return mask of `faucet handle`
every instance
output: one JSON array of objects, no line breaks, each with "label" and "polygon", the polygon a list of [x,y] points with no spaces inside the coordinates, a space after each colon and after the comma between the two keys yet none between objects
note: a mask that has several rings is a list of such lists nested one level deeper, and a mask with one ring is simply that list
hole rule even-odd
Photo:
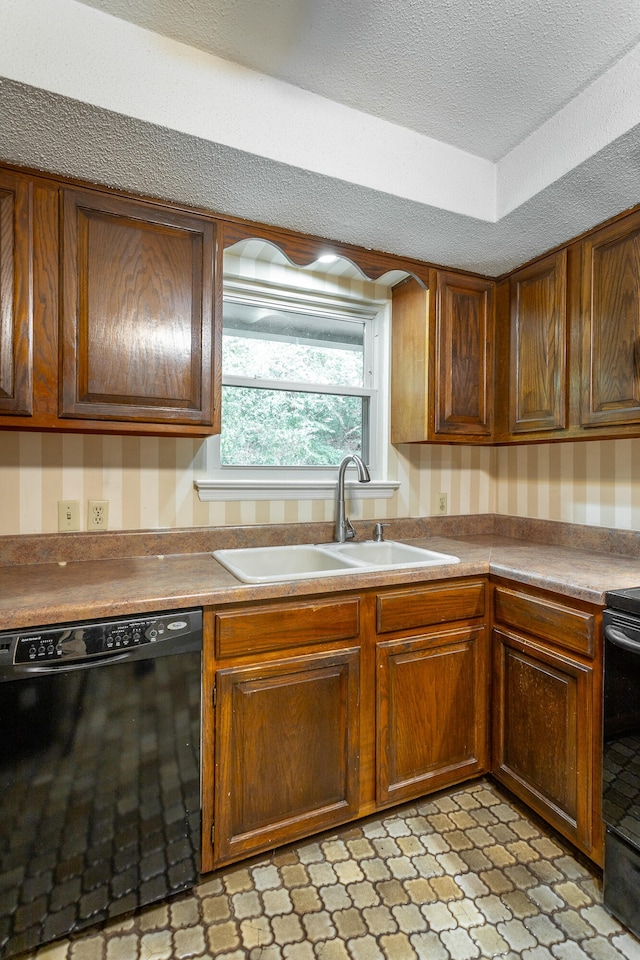
[{"label": "faucet handle", "polygon": [[345,539],[347,540],[354,539],[356,535],[356,532],[349,518],[345,518],[344,527]]},{"label": "faucet handle", "polygon": [[388,526],[391,524],[387,523],[376,522],[374,529],[374,533],[373,538],[375,542],[383,542],[384,536],[383,528]]}]

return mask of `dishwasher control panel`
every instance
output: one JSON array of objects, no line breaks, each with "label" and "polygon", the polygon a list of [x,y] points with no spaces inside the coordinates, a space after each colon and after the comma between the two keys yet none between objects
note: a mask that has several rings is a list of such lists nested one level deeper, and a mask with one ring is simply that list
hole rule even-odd
[{"label": "dishwasher control panel", "polygon": [[13,664],[51,664],[95,657],[104,657],[153,644],[160,644],[181,637],[202,633],[202,614],[199,609],[162,614],[33,628],[18,632],[0,634],[0,654],[8,654]]}]

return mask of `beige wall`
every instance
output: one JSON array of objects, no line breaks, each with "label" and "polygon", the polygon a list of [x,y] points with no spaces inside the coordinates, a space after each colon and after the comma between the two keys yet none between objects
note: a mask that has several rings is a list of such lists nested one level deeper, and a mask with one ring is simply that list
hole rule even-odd
[{"label": "beige wall", "polygon": [[[82,503],[82,527],[86,526],[86,500],[107,499],[109,504],[111,530],[332,520],[333,501],[201,503],[192,482],[204,472],[204,442],[190,439],[81,436],[0,432],[0,535],[53,532],[57,529],[57,500],[78,498]],[[437,493],[447,492],[450,514],[490,512],[640,530],[640,439],[499,448],[403,445],[390,453],[390,474],[401,481],[400,489],[391,500],[366,500],[352,506],[353,517],[369,519],[434,515]]]},{"label": "beige wall", "polygon": [[[86,503],[89,498],[109,500],[109,526],[112,530],[332,520],[333,501],[252,501],[221,503],[200,503],[193,482],[204,473],[204,442],[190,439],[147,438],[0,432],[0,535],[54,532],[57,528],[57,502],[60,498],[81,500],[82,528],[86,526]],[[464,447],[404,447],[398,456],[391,452],[390,471],[402,481],[400,490],[391,500],[365,500],[351,506],[353,517],[380,519],[428,514],[437,492],[448,491],[450,513],[485,512],[493,509],[491,464],[494,452]]]},{"label": "beige wall", "polygon": [[496,513],[638,530],[640,526],[640,438],[569,443],[532,445],[528,447],[498,448],[496,452],[495,479]]}]

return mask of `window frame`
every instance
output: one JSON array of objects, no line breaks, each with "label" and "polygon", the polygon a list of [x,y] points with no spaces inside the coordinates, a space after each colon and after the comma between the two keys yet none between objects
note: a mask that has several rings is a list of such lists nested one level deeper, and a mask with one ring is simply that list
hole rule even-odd
[{"label": "window frame", "polygon": [[[372,480],[371,484],[360,484],[349,478],[356,475],[349,467],[346,483],[351,495],[366,499],[391,497],[400,483],[386,480],[388,456],[391,298],[375,299],[295,287],[280,283],[234,276],[224,278],[224,298],[299,312],[317,313],[339,319],[351,319],[365,322],[364,351],[364,387],[344,387],[334,384],[322,385],[322,391],[309,384],[295,384],[302,390],[346,395],[364,395],[369,397],[369,469]],[[220,436],[207,439],[203,477],[195,483],[201,500],[286,499],[330,499],[334,494],[338,466],[241,466],[223,465],[220,461]],[[222,385],[256,386],[256,378],[222,375]],[[267,384],[269,388],[286,389],[292,381],[260,381],[260,385]]]}]

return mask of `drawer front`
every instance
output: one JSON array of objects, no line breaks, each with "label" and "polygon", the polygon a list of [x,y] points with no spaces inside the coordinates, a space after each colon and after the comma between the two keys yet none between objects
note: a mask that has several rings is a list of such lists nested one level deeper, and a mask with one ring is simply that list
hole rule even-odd
[{"label": "drawer front", "polygon": [[494,597],[494,612],[496,621],[537,637],[545,639],[561,647],[591,657],[595,655],[595,619],[592,614],[569,607],[557,602],[531,596],[521,592],[503,587],[496,587]]},{"label": "drawer front", "polygon": [[485,616],[485,581],[473,581],[468,583],[459,583],[448,586],[437,585],[432,587],[393,591],[377,596],[377,632],[381,634],[396,631],[415,629],[441,623]]},{"label": "drawer front", "polygon": [[215,612],[215,652],[218,659],[272,651],[304,645],[353,639],[358,637],[360,629],[360,602],[357,596],[338,601],[331,600],[289,604],[272,604],[254,609],[249,608]]}]

